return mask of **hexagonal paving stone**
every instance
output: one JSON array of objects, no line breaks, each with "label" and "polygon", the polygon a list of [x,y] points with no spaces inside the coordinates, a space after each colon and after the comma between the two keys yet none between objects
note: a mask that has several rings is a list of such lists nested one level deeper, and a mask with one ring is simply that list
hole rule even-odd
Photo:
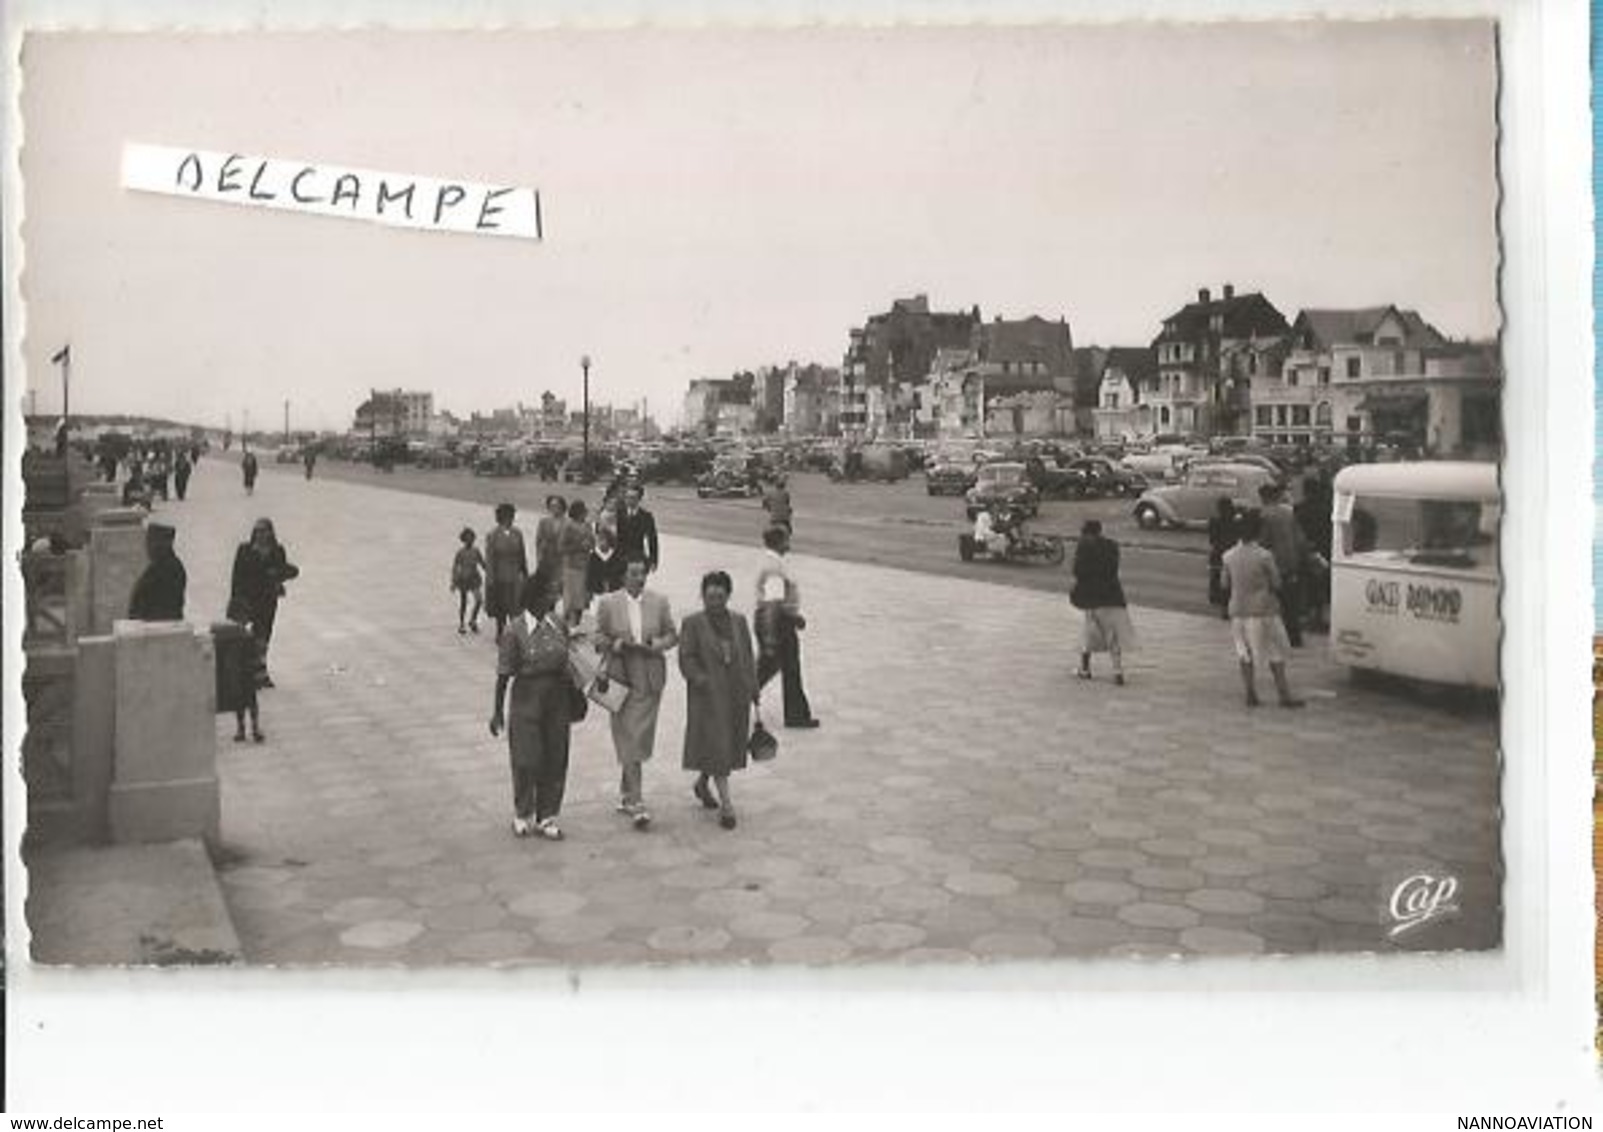
[{"label": "hexagonal paving stone", "polygon": [[1377,927],[1380,923],[1380,909],[1378,905],[1337,897],[1321,900],[1314,905],[1314,913],[1321,918],[1337,924],[1368,927]]},{"label": "hexagonal paving stone", "polygon": [[722,929],[699,926],[669,926],[652,931],[647,938],[647,945],[655,951],[683,955],[699,955],[715,953],[727,948],[732,938],[729,932]]},{"label": "hexagonal paving stone", "polygon": [[1065,885],[1064,894],[1068,899],[1081,904],[1117,906],[1138,901],[1141,895],[1139,889],[1127,883],[1098,880],[1080,880]]},{"label": "hexagonal paving stone", "polygon": [[538,921],[532,929],[535,936],[546,943],[563,946],[596,942],[606,938],[616,929],[612,920],[581,914]]},{"label": "hexagonal paving stone", "polygon": [[758,911],[737,916],[729,922],[728,928],[734,935],[747,938],[767,940],[777,940],[799,936],[805,933],[811,925],[811,921],[801,916],[792,914]]},{"label": "hexagonal paving stone", "polygon": [[1184,952],[1179,946],[1152,942],[1130,942],[1116,945],[1106,949],[1104,953],[1109,958],[1147,962],[1172,962],[1184,958]]},{"label": "hexagonal paving stone", "polygon": [[902,835],[891,835],[869,839],[868,846],[875,853],[898,857],[917,856],[933,849],[935,844],[928,838]]},{"label": "hexagonal paving stone", "polygon": [[877,921],[870,923],[857,925],[848,933],[847,938],[852,945],[873,950],[890,951],[912,948],[921,943],[929,934],[922,928],[912,924],[884,921]]},{"label": "hexagonal paving stone", "polygon": [[1002,895],[1017,891],[1019,882],[1006,874],[982,872],[959,872],[948,875],[943,882],[945,887],[957,894],[979,896],[991,896]]},{"label": "hexagonal paving stone", "polygon": [[324,919],[337,923],[355,924],[371,921],[394,919],[409,910],[409,906],[405,901],[393,898],[359,897],[339,901],[324,912]]},{"label": "hexagonal paving stone", "polygon": [[875,889],[884,889],[907,881],[910,877],[906,870],[895,865],[887,864],[866,864],[852,866],[842,869],[838,875],[843,883],[856,887]]},{"label": "hexagonal paving stone", "polygon": [[340,933],[339,941],[346,946],[367,949],[385,949],[398,947],[407,943],[423,933],[424,925],[413,921],[375,920],[357,924]]},{"label": "hexagonal paving stone", "polygon": [[465,904],[432,908],[424,911],[422,917],[424,923],[432,929],[465,931],[481,931],[499,926],[506,918],[506,912],[500,905],[480,904]]},{"label": "hexagonal paving stone", "polygon": [[1263,898],[1251,892],[1234,889],[1206,888],[1192,891],[1186,894],[1185,901],[1188,906],[1200,912],[1217,915],[1251,915],[1261,912],[1265,906]]},{"label": "hexagonal paving stone", "polygon": [[692,902],[692,906],[698,911],[721,916],[736,916],[764,910],[770,902],[770,897],[765,891],[740,888],[724,888],[699,893]]},{"label": "hexagonal paving stone", "polygon": [[1200,887],[1206,883],[1206,878],[1196,870],[1184,868],[1154,868],[1134,869],[1130,875],[1132,882],[1143,888],[1171,891],[1184,891]]},{"label": "hexagonal paving stone", "polygon": [[989,959],[1038,959],[1052,956],[1059,949],[1056,941],[1044,934],[1000,932],[981,935],[972,940],[970,947],[974,954]]},{"label": "hexagonal paving stone", "polygon": [[447,884],[434,886],[407,894],[411,904],[424,908],[439,907],[483,901],[488,894],[482,885],[469,882],[455,882]]},{"label": "hexagonal paving stone", "polygon": [[877,902],[867,899],[837,898],[827,898],[808,902],[802,910],[809,919],[833,929],[846,925],[870,922],[881,917],[884,913]]},{"label": "hexagonal paving stone", "polygon": [[1251,932],[1200,926],[1182,931],[1180,938],[1182,945],[1192,951],[1202,954],[1227,955],[1262,953],[1266,948],[1265,939]]},{"label": "hexagonal paving stone", "polygon": [[1034,814],[1014,813],[993,816],[988,821],[989,828],[1004,832],[1029,833],[1048,829],[1050,822]]},{"label": "hexagonal paving stone", "polygon": [[952,948],[919,947],[903,952],[896,957],[898,962],[924,964],[971,965],[976,961],[976,957],[963,950]]},{"label": "hexagonal paving stone", "polygon": [[1196,926],[1200,923],[1201,916],[1191,909],[1176,905],[1149,903],[1136,903],[1121,907],[1116,914],[1121,921],[1138,927],[1180,929]]},{"label": "hexagonal paving stone", "polygon": [[491,930],[454,935],[445,944],[446,953],[457,959],[474,962],[506,962],[531,958],[537,953],[534,938],[526,933],[503,930]]},{"label": "hexagonal paving stone", "polygon": [[926,911],[946,906],[952,901],[954,895],[945,889],[926,884],[911,883],[897,885],[881,890],[876,897],[877,902],[884,910],[904,913]]},{"label": "hexagonal paving stone", "polygon": [[1193,868],[1211,877],[1244,878],[1257,875],[1265,871],[1267,866],[1260,861],[1239,857],[1210,856],[1195,859],[1190,863]]},{"label": "hexagonal paving stone", "polygon": [[815,965],[838,962],[846,959],[853,953],[852,945],[843,939],[826,936],[801,936],[774,942],[768,949],[769,956],[776,962],[792,964]]},{"label": "hexagonal paving stone", "polygon": [[1046,926],[1046,932],[1060,944],[1062,950],[1068,953],[1082,955],[1099,953],[1109,947],[1128,940],[1132,931],[1128,926],[1111,919],[1091,918],[1079,916],[1071,916],[1057,919]]},{"label": "hexagonal paving stone", "polygon": [[1153,863],[1144,853],[1130,848],[1099,847],[1079,853],[1076,858],[1082,865],[1092,868],[1118,870],[1127,870],[1145,867]]},{"label": "hexagonal paving stone", "polygon": [[807,866],[800,860],[792,857],[776,856],[752,857],[739,861],[734,867],[736,872],[744,876],[764,878],[780,878],[801,875],[807,871]]},{"label": "hexagonal paving stone", "polygon": [[1278,868],[1306,868],[1318,863],[1322,858],[1322,854],[1317,850],[1305,845],[1283,845],[1261,844],[1246,847],[1244,852],[1250,858]]},{"label": "hexagonal paving stone", "polygon": [[734,883],[736,877],[730,870],[706,866],[690,866],[668,871],[662,874],[660,881],[663,885],[672,888],[699,890],[708,890],[726,888]]}]

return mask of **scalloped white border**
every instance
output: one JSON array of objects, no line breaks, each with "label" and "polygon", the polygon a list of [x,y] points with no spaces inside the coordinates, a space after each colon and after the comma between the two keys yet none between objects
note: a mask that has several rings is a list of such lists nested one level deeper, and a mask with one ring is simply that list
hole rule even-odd
[{"label": "scalloped white border", "polygon": [[[543,1108],[683,1105],[1157,1109],[1553,1111],[1554,1105],[1593,1108],[1602,1100],[1592,1047],[1589,683],[1592,393],[1587,11],[1577,0],[1309,4],[1251,0],[1154,3],[908,2],[496,3],[98,3],[13,3],[6,13],[4,168],[5,373],[19,373],[21,350],[18,81],[22,29],[185,30],[629,26],[1098,22],[1161,19],[1492,15],[1501,21],[1507,464],[1504,745],[1507,948],[1500,955],[1024,967],[957,973],[874,969],[818,972],[655,970],[554,974],[353,972],[38,973],[26,965],[21,830],[19,626],[6,616],[3,700],[9,1087],[12,1108],[90,1111],[344,1108],[495,1109],[538,1101]],[[5,413],[5,555],[20,539],[20,413]],[[21,609],[20,580],[4,571],[5,611]]]}]

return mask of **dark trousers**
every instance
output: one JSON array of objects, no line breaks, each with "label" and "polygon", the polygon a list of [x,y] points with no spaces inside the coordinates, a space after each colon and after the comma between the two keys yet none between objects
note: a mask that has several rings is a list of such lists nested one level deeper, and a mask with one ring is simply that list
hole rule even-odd
[{"label": "dark trousers", "polygon": [[278,602],[275,600],[264,602],[253,612],[251,620],[251,632],[257,643],[261,662],[265,667],[268,650],[274,630]]},{"label": "dark trousers", "polygon": [[1290,642],[1293,647],[1303,647],[1301,614],[1302,606],[1303,578],[1299,575],[1290,575],[1284,578],[1278,595],[1282,618]]},{"label": "dark trousers", "polygon": [[508,729],[515,814],[525,820],[532,815],[537,821],[559,815],[563,801],[569,760],[568,688],[566,678],[541,681],[536,691],[535,714],[516,713],[511,716]]},{"label": "dark trousers", "polygon": [[801,723],[811,719],[812,711],[802,683],[799,635],[793,619],[782,614],[779,619],[777,638],[777,650],[775,654],[761,656],[758,665],[758,680],[760,689],[778,672],[781,676],[784,708],[784,720],[787,725]]}]

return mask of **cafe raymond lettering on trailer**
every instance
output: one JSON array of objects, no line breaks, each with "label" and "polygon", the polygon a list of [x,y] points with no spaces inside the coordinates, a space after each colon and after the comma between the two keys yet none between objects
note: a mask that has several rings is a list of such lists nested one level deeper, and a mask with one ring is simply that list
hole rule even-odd
[{"label": "cafe raymond lettering on trailer", "polygon": [[363,221],[420,230],[519,238],[538,241],[544,238],[539,190],[531,188],[365,169],[337,164],[129,143],[123,152],[122,185],[135,191]]}]

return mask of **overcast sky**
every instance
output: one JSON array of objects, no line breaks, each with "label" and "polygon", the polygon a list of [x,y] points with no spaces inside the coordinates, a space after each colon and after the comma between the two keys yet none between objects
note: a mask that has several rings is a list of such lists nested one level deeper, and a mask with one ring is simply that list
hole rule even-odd
[{"label": "overcast sky", "polygon": [[[41,413],[60,410],[59,380],[47,358],[71,340],[75,412],[148,412],[189,421],[279,426],[288,398],[295,427],[344,427],[370,387],[428,388],[455,413],[534,401],[545,388],[578,404],[581,354],[593,355],[592,399],[623,404],[647,397],[658,418],[676,419],[688,380],[794,358],[838,365],[850,328],[899,297],[925,292],[937,308],[1068,318],[1077,344],[1140,345],[1201,286],[1261,289],[1291,319],[1300,307],[1407,304],[1454,337],[1497,332],[1495,33],[1488,23],[1399,23],[775,32],[370,33],[263,36],[31,36],[23,49],[25,353]],[[414,231],[128,192],[118,186],[121,146],[127,141],[257,154],[539,188],[544,243]]]}]

